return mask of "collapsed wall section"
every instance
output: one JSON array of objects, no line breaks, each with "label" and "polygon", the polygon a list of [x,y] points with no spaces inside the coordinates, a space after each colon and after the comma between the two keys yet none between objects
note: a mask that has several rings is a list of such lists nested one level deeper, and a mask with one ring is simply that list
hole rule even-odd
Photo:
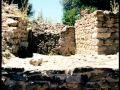
[{"label": "collapsed wall section", "polygon": [[109,11],[105,11],[99,10],[93,13],[85,15],[84,17],[79,20],[76,21],[75,26],[75,30],[76,46],[76,53],[84,53],[89,54],[93,53],[100,54],[116,54],[119,50],[119,13],[117,13],[115,14]]},{"label": "collapsed wall section", "polygon": [[[58,29],[54,28],[56,27],[55,25],[53,29],[51,24],[52,31],[50,28],[40,28],[44,25],[40,25],[39,29],[38,26],[36,30],[34,27],[33,31],[32,42],[31,40],[32,44],[31,47],[33,52],[39,53],[42,54],[53,54],[66,55],[70,55],[75,54],[75,31],[74,27],[68,26],[61,26],[64,28],[59,28],[61,27],[60,25]],[[44,26],[46,27],[45,24]]]}]

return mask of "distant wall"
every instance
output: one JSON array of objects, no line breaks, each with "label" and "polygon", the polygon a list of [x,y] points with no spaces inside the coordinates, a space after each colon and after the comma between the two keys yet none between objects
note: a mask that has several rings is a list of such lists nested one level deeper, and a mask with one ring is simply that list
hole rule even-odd
[{"label": "distant wall", "polygon": [[34,29],[33,31],[32,46],[31,44],[32,48],[32,51],[35,52],[43,54],[55,54],[66,55],[70,55],[75,54],[75,28],[73,27],[67,26],[63,28],[60,29],[62,30],[50,30],[44,29],[44,30],[40,28],[36,27],[39,29],[37,30]]},{"label": "distant wall", "polygon": [[98,10],[93,13],[89,14],[87,14],[79,20],[76,21],[75,26],[75,30],[76,46],[76,53],[84,53],[89,54],[93,53],[102,54],[114,54],[118,52],[119,50],[119,13],[117,13],[115,14],[109,11],[104,11]]},{"label": "distant wall", "polygon": [[[28,33],[27,30],[27,21],[26,19],[22,19],[22,18],[19,14],[20,12],[16,7],[15,5],[8,5],[4,3],[2,5],[2,51],[5,51],[6,49],[10,50],[11,53],[16,54],[18,49],[21,43],[22,44],[25,42],[27,42]],[[16,15],[17,14],[19,15]]]}]

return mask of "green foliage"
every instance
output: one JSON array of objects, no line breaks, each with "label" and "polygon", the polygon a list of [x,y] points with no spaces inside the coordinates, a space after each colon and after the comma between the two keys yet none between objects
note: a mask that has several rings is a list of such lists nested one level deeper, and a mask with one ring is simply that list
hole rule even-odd
[{"label": "green foliage", "polygon": [[[79,12],[86,10],[86,9],[89,10],[90,14],[91,13],[98,9],[101,10],[110,10],[110,7],[113,12],[118,12],[119,10],[119,3],[118,5],[119,0],[111,0],[111,2],[110,4],[110,0],[62,0],[61,2],[63,6],[63,18],[62,20],[64,24],[73,25],[74,25],[75,20],[79,18],[77,17],[81,18],[81,13]],[[70,14],[72,13],[72,15],[68,15]],[[76,10],[71,10],[74,9]]]},{"label": "green foliage", "polygon": [[81,4],[79,0],[62,0],[63,10],[63,16],[62,20],[64,24],[69,25],[74,25],[76,19],[77,20],[79,17],[80,13],[80,9],[79,9]]},{"label": "green foliage", "polygon": [[64,12],[63,23],[69,25],[74,25],[75,21],[76,19],[77,21],[78,17],[76,14],[77,14],[77,10],[74,8],[70,10],[68,10]]},{"label": "green foliage", "polygon": [[[75,21],[75,20],[80,19],[80,11],[85,9],[89,9],[90,13],[96,10],[98,8],[96,8],[91,5],[91,6],[87,4],[89,3],[85,3],[84,0],[62,0],[63,10],[63,16],[62,20],[64,24],[70,25],[74,25]],[[91,0],[90,0],[91,2],[93,1]]]},{"label": "green foliage", "polygon": [[23,8],[23,12],[26,8],[27,12],[26,10],[27,13],[28,18],[29,17],[33,16],[34,12],[32,9],[32,4],[28,3],[28,5],[24,10]]},{"label": "green foliage", "polygon": [[63,9],[66,10],[70,10],[74,8],[79,9],[82,4],[80,1],[81,0],[63,0],[62,5],[63,5]]}]

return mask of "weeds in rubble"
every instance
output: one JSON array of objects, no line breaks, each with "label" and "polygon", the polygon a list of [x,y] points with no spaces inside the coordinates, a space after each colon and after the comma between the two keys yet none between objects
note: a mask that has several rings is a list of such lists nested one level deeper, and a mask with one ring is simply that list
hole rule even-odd
[{"label": "weeds in rubble", "polygon": [[120,3],[116,2],[116,0],[111,0],[110,3],[111,11],[114,13],[119,12],[119,4]]}]

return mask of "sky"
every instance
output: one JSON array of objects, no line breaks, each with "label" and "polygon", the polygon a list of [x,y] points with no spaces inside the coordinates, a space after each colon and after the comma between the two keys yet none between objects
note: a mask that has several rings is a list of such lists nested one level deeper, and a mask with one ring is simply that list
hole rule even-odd
[{"label": "sky", "polygon": [[34,14],[33,17],[30,18],[31,20],[35,18],[37,18],[38,14],[39,16],[42,11],[42,14],[44,17],[45,18],[49,19],[47,20],[52,20],[54,22],[58,22],[58,23],[62,22],[63,10],[62,3],[61,5],[60,0],[29,0],[29,3],[31,3],[33,7]]}]

